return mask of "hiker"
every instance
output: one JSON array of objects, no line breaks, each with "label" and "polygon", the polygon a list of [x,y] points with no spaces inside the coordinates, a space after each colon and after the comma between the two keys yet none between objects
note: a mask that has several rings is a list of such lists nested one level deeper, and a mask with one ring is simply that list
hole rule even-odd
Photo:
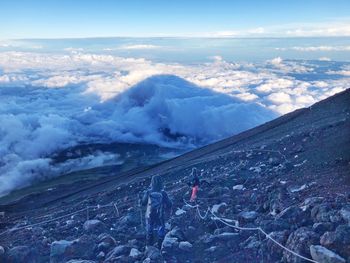
[{"label": "hiker", "polygon": [[171,209],[172,203],[166,192],[163,189],[163,184],[162,177],[157,175],[152,177],[151,182],[149,189],[144,192],[142,199],[142,205],[147,205],[145,217],[146,219],[146,232],[147,230],[146,239],[147,245],[153,245],[154,242],[153,237],[153,231],[157,229],[158,243],[158,247],[160,248],[162,244],[163,240],[165,236],[165,211]]},{"label": "hiker", "polygon": [[196,167],[192,168],[191,177],[189,184],[192,189],[190,201],[193,202],[196,200],[200,182],[199,177],[199,173]]}]

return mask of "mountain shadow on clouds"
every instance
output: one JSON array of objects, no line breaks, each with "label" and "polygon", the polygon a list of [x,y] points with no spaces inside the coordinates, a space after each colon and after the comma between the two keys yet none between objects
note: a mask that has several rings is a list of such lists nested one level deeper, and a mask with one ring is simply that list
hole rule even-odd
[{"label": "mountain shadow on clouds", "polygon": [[121,94],[106,103],[105,107],[114,107],[110,117],[114,121],[120,120],[121,127],[135,136],[159,142],[180,142],[188,144],[200,145],[224,138],[255,126],[270,120],[277,116],[275,113],[263,106],[256,103],[252,103],[246,102],[225,94],[215,92],[211,90],[197,85],[174,75],[157,75],[148,78],[140,82]]}]

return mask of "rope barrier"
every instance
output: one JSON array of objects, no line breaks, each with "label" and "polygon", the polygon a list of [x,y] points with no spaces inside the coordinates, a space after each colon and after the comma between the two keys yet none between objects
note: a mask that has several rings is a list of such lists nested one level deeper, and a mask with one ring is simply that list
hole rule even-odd
[{"label": "rope barrier", "polygon": [[[245,231],[258,231],[265,235],[265,236],[277,245],[295,256],[310,262],[316,263],[320,263],[319,262],[301,255],[290,249],[286,247],[273,238],[266,232],[260,227],[241,227],[239,226],[237,221],[235,220],[227,219],[219,217],[208,207],[207,209],[207,213],[210,213],[214,218],[215,219],[221,222],[227,226],[231,227],[238,230]],[[206,213],[204,217],[200,214],[199,206],[198,204],[194,205],[187,203],[184,199],[184,203],[191,208],[196,209],[200,217],[200,218],[205,219],[207,215]],[[237,224],[233,225],[227,222],[227,220],[231,221],[235,221],[236,223]]]},{"label": "rope barrier", "polygon": [[93,209],[96,208],[98,209],[108,207],[114,207],[117,212],[118,216],[119,214],[119,212],[117,207],[115,203],[111,203],[113,204],[100,205],[94,206],[87,206],[84,208],[74,212],[57,217],[51,219],[36,223],[16,228],[9,229],[5,231],[0,233],[0,237],[1,236],[7,233],[29,228],[40,225],[48,223],[64,218],[80,213],[86,211],[88,219],[89,219],[89,209]]}]

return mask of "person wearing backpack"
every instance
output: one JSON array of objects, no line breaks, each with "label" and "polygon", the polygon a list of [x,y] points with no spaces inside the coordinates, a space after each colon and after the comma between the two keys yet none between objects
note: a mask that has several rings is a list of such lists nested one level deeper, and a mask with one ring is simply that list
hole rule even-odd
[{"label": "person wearing backpack", "polygon": [[165,236],[165,211],[170,209],[172,207],[172,203],[167,193],[163,189],[163,182],[161,176],[152,176],[151,183],[149,189],[144,192],[142,199],[142,204],[146,206],[146,211],[145,215],[146,223],[146,241],[147,245],[153,245],[154,241],[154,237],[153,233],[156,229],[158,238],[158,247],[160,248],[163,240]]}]

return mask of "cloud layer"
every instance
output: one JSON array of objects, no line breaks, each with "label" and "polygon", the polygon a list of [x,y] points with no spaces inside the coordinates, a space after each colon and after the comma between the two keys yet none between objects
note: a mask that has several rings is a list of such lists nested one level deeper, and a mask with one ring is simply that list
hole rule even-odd
[{"label": "cloud layer", "polygon": [[53,153],[81,143],[121,141],[126,142],[142,142],[174,147],[190,147],[197,146],[226,137],[267,121],[277,116],[301,107],[305,107],[349,87],[347,75],[349,64],[323,61],[316,62],[296,61],[288,61],[278,58],[258,64],[244,63],[240,64],[227,62],[215,55],[214,62],[194,65],[156,63],[142,58],[126,58],[109,55],[84,53],[81,49],[73,49],[67,54],[20,52],[0,52],[0,195],[14,189],[51,176],[57,176],[78,167],[91,167],[113,162],[120,162],[117,156],[101,152],[75,160],[69,160],[61,165],[53,164],[51,157]]}]

